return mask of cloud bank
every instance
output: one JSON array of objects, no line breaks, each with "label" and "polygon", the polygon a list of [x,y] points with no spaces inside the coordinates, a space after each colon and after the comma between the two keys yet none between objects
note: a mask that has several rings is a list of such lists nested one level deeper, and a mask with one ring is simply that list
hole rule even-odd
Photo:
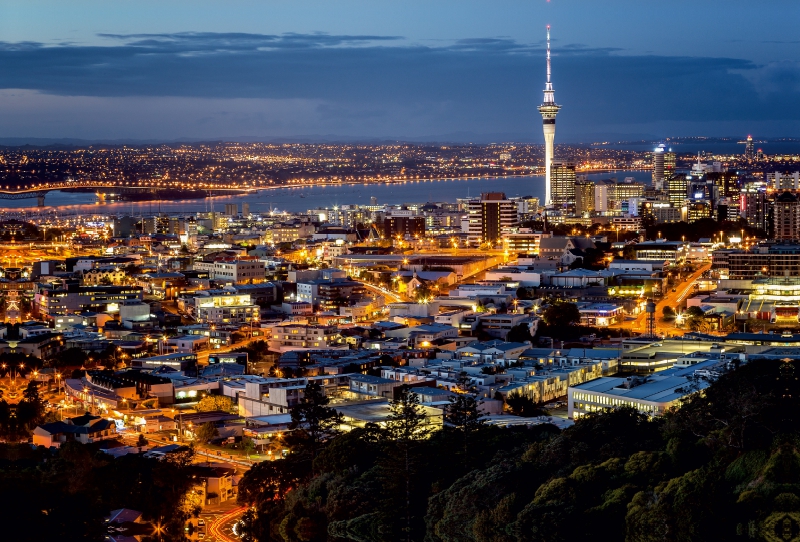
[{"label": "cloud bank", "polygon": [[[400,36],[305,34],[185,33],[165,34],[103,34],[106,46],[84,46],[67,42],[54,47],[32,42],[0,43],[0,117],[0,136],[112,138],[158,138],[242,136],[275,137],[303,134],[338,134],[351,137],[397,137],[466,132],[474,134],[507,134],[537,142],[541,136],[537,110],[544,81],[544,44],[529,44],[502,37],[466,39],[432,45],[409,43]],[[684,129],[698,135],[727,135],[733,130],[771,135],[799,135],[793,127],[800,118],[800,63],[782,62],[760,66],[742,59],[626,55],[624,51],[556,44],[553,65],[557,101],[565,106],[559,116],[559,139],[575,140],[586,134],[644,131],[654,133]]]}]

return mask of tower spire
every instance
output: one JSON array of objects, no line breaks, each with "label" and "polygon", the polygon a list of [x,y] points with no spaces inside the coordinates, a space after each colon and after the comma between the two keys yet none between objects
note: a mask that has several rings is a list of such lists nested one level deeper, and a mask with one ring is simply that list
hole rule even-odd
[{"label": "tower spire", "polygon": [[544,92],[544,103],[549,104],[554,103],[554,92],[551,80],[551,58],[550,35],[550,25],[547,25],[546,30],[546,81],[546,86]]}]

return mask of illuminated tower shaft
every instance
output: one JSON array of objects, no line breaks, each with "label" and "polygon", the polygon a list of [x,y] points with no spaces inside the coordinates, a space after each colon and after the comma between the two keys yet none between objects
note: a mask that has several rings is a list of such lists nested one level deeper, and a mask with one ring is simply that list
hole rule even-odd
[{"label": "illuminated tower shaft", "polygon": [[543,103],[538,108],[543,120],[543,130],[545,145],[545,179],[546,183],[545,204],[552,205],[551,182],[551,167],[554,155],[554,146],[555,126],[556,116],[561,107],[555,103],[554,96],[554,92],[551,80],[550,36],[550,27],[548,24],[547,29],[547,54],[546,58],[547,68],[547,77]]}]

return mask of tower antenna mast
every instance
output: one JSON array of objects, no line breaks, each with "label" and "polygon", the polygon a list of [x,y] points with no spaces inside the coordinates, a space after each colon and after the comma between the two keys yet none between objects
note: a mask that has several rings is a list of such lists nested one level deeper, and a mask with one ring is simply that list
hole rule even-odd
[{"label": "tower antenna mast", "polygon": [[[551,58],[550,35],[550,25],[547,25],[546,52],[546,77],[547,75],[546,84],[546,92],[550,93],[549,96],[549,101],[552,102],[553,100],[553,91],[551,79]],[[545,101],[548,101],[548,94],[546,93],[545,96]]]}]

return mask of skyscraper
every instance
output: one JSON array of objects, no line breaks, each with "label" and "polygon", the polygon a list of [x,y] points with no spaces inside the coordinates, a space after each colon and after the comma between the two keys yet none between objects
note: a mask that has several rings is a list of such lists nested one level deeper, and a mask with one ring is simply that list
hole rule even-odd
[{"label": "skyscraper", "polygon": [[750,160],[754,160],[755,156],[753,139],[751,135],[748,135],[745,144],[745,151],[744,155],[745,159]]},{"label": "skyscraper", "polygon": [[576,214],[580,216],[590,216],[595,209],[595,183],[585,178],[581,178],[575,181],[575,200]]},{"label": "skyscraper", "polygon": [[675,171],[676,163],[676,154],[670,150],[666,148],[664,144],[660,144],[654,151],[653,158],[653,173],[652,175],[653,187],[659,190],[663,190],[664,180],[670,178]]},{"label": "skyscraper", "polygon": [[774,227],[773,238],[777,240],[796,240],[800,235],[800,202],[798,196],[788,191],[786,191],[776,196],[773,210],[774,214]]},{"label": "skyscraper", "polygon": [[545,205],[548,206],[552,203],[551,182],[551,163],[553,159],[554,140],[556,116],[562,106],[556,104],[554,98],[554,92],[551,80],[550,37],[550,27],[548,24],[547,29],[547,51],[546,56],[547,76],[543,102],[538,108],[543,120],[543,129],[545,144],[545,163],[546,173],[545,178],[546,184]]},{"label": "skyscraper", "polygon": [[766,187],[759,183],[748,183],[741,189],[740,198],[740,208],[744,213],[746,219],[749,226],[761,229],[767,232],[769,221],[769,201]]},{"label": "skyscraper", "polygon": [[574,207],[575,203],[576,173],[575,163],[566,161],[553,161],[550,174],[552,175],[552,183],[551,204],[556,207]]},{"label": "skyscraper", "polygon": [[680,174],[675,174],[666,180],[666,189],[670,203],[674,207],[681,208],[688,196],[689,180],[686,175]]}]

